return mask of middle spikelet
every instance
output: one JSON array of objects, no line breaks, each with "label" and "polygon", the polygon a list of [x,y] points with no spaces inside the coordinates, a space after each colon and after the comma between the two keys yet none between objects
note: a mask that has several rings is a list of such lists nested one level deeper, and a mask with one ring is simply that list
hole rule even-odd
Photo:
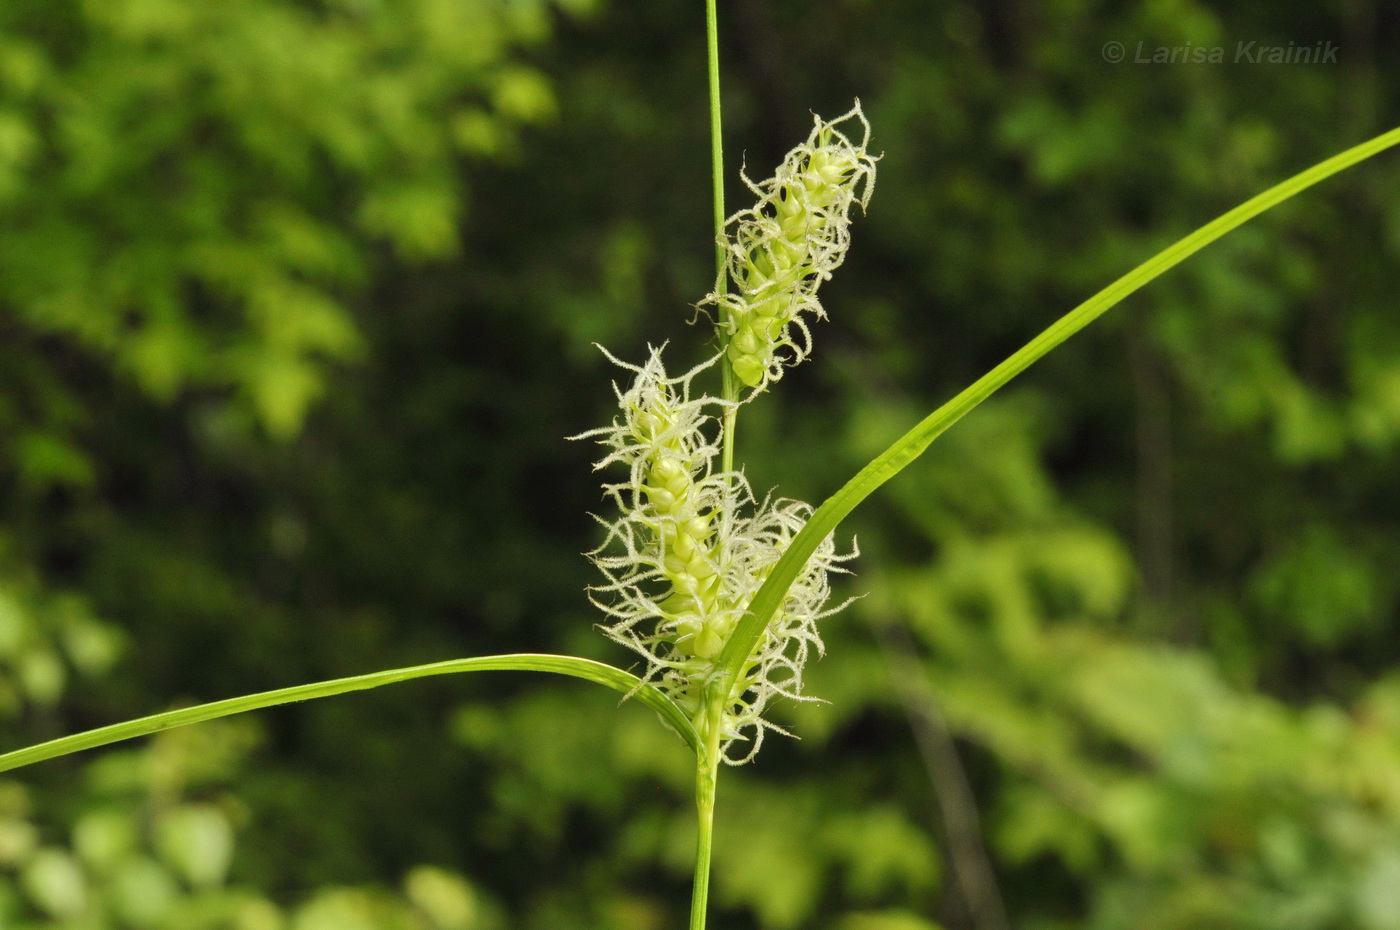
[{"label": "middle spikelet", "polygon": [[680,379],[668,379],[658,350],[654,349],[645,366],[634,366],[611,359],[636,375],[630,388],[617,394],[622,416],[609,427],[585,433],[613,451],[594,466],[599,470],[615,463],[628,467],[628,480],[603,486],[618,507],[622,517],[608,524],[608,540],[591,556],[610,582],[593,590],[612,594],[607,603],[595,602],[618,621],[607,630],[613,637],[639,651],[662,668],[680,667],[693,658],[708,660],[717,655],[736,620],[724,602],[721,577],[725,567],[722,544],[746,486],[734,476],[713,473],[713,461],[720,448],[707,434],[716,424],[709,410],[721,403],[707,396],[691,398],[689,385],[695,371]]},{"label": "middle spikelet", "polygon": [[[727,253],[725,274],[735,287],[734,293],[724,293],[723,282],[700,306],[716,306],[728,363],[740,383],[757,390],[780,377],[784,366],[802,360],[810,350],[811,338],[802,314],[825,316],[816,291],[843,261],[849,244],[850,209],[855,203],[865,209],[874,186],[876,159],[866,152],[870,129],[858,102],[852,110],[830,123],[815,117],[815,126],[806,142],[790,151],[772,178],[758,184],[743,178],[759,199],[755,205],[728,218],[728,233],[721,243]],[[855,120],[862,131],[861,142],[855,144],[838,126]],[[786,360],[780,351],[786,346],[791,357]]]}]

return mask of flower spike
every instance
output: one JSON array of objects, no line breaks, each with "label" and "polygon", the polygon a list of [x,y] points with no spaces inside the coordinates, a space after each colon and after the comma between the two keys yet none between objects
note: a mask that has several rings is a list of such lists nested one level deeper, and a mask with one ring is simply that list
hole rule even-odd
[{"label": "flower spike", "polygon": [[[782,499],[757,503],[742,473],[716,471],[718,416],[732,404],[706,395],[692,396],[691,379],[717,358],[678,378],[667,377],[659,349],[652,349],[648,361],[639,367],[608,357],[635,376],[627,390],[615,389],[621,413],[611,425],[582,434],[610,450],[594,467],[625,466],[628,479],[604,485],[604,494],[617,505],[619,515],[611,521],[599,519],[607,531],[603,544],[589,555],[606,580],[590,589],[590,599],[608,616],[606,635],[647,659],[646,676],[691,714],[700,712],[706,686],[718,678],[717,657],[757,590],[812,512],[808,504]],[[736,764],[754,756],[767,729],[780,729],[762,717],[767,701],[780,695],[802,700],[801,671],[811,652],[823,650],[815,622],[832,611],[823,609],[829,595],[827,575],[849,556],[837,555],[829,538],[818,550],[778,611],[727,701],[722,726],[726,760]],[[742,757],[728,754],[734,743],[751,739]]]},{"label": "flower spike", "polygon": [[[757,184],[744,176],[745,184],[760,198],[754,206],[731,216],[726,224],[729,230],[721,243],[727,254],[725,273],[734,284],[734,293],[711,293],[700,307],[719,307],[727,359],[739,382],[758,391],[781,376],[784,366],[799,362],[810,352],[811,338],[803,313],[819,318],[826,316],[816,294],[819,287],[843,261],[850,242],[849,215],[853,204],[865,208],[874,189],[876,159],[866,152],[870,128],[857,100],[852,110],[830,123],[814,116],[815,125],[807,140],[789,152],[772,178]],[[855,144],[838,126],[853,120],[861,127],[861,141]],[[786,346],[791,358],[787,360],[779,352]]]}]

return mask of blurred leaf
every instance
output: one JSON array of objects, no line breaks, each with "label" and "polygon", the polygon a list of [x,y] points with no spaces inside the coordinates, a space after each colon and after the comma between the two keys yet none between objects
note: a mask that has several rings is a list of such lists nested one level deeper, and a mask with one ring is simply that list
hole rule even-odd
[{"label": "blurred leaf", "polygon": [[74,920],[84,913],[87,906],[87,884],[80,868],[71,857],[59,849],[45,848],[36,853],[25,865],[23,871],[24,886],[37,905],[54,918]]},{"label": "blurred leaf", "polygon": [[161,818],[157,828],[160,849],[168,862],[177,869],[184,879],[197,888],[211,887],[222,883],[230,865],[234,846],[233,831],[226,817],[218,809],[208,805],[183,805]]}]

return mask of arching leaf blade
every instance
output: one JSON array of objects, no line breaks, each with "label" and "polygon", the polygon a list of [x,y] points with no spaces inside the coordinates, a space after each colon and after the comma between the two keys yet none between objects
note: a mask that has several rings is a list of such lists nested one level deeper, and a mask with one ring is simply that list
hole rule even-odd
[{"label": "arching leaf blade", "polygon": [[695,751],[700,752],[701,743],[688,717],[668,696],[630,673],[603,663],[577,657],[543,654],[512,654],[459,659],[370,673],[257,693],[160,713],[68,736],[0,755],[0,772],[73,753],[178,727],[274,706],[342,694],[430,676],[482,671],[536,671],[554,673],[595,682],[631,696],[654,710]]},{"label": "arching leaf blade", "polygon": [[1172,244],[1077,306],[997,366],[924,419],[864,467],[821,506],[794,539],[759,590],[719,656],[722,693],[730,694],[768,623],[821,541],[865,498],[921,455],[933,440],[1036,361],[1143,286],[1229,232],[1323,180],[1400,143],[1400,128],[1396,128],[1317,164],[1254,197]]}]

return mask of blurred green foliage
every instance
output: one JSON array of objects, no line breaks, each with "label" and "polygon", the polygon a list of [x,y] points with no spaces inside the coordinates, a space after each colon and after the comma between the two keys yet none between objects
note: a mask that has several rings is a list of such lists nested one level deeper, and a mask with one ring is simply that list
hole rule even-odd
[{"label": "blurred green foliage", "polygon": [[[591,343],[637,359],[648,341],[701,357],[704,329],[684,326],[712,280],[701,5],[679,0],[248,0],[232,4],[61,0],[0,6],[0,735],[14,746],[192,701],[459,655],[550,649],[628,662],[596,632],[583,593],[599,495],[585,446],[561,440],[610,417],[609,368]],[[715,929],[995,930],[969,889],[967,832],[948,819],[969,801],[915,738],[921,713],[944,720],[1011,926],[1033,930],[1400,929],[1400,655],[1395,634],[1400,552],[1400,320],[1393,311],[1400,224],[1393,159],[1381,158],[1232,235],[1063,348],[946,436],[854,519],[863,553],[845,593],[867,595],[830,625],[809,689],[830,702],[787,709],[799,741],[772,741],[756,765],[726,773],[716,837]],[[879,189],[842,273],[828,285],[814,359],[743,416],[739,452],[756,487],[817,501],[917,418],[1134,262],[1280,178],[1396,122],[1398,12],[1374,1],[1277,4],[748,0],[721,4],[731,204],[744,204],[740,159],[759,177],[809,128],[808,108],[832,116],[860,96],[884,153]],[[489,681],[431,681],[296,707],[25,770],[0,785],[0,924],[38,929],[655,930],[682,922],[692,850],[689,759],[646,711],[580,685],[509,676]],[[1336,43],[1337,65],[1144,65],[1103,59],[1107,41],[1128,47]]]}]

